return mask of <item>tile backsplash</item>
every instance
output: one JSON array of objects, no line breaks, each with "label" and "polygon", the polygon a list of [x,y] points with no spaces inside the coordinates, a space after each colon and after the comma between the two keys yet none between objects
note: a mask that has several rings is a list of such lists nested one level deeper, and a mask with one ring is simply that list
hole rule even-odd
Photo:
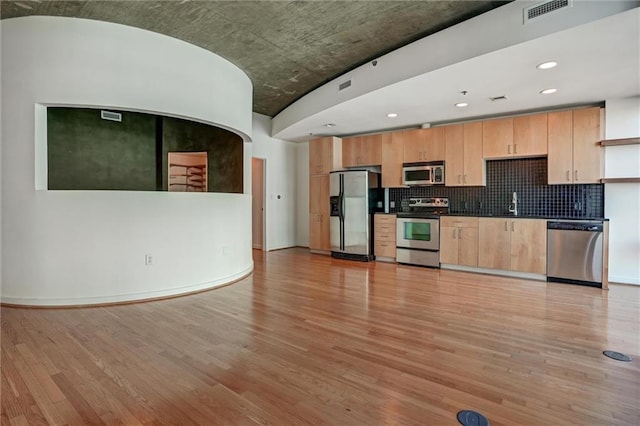
[{"label": "tile backsplash", "polygon": [[527,158],[525,159],[491,160],[486,162],[486,187],[453,187],[431,186],[389,189],[389,201],[395,202],[396,208],[390,212],[401,211],[402,200],[411,197],[449,197],[451,213],[464,213],[486,215],[497,215],[508,214],[513,192],[517,192],[519,215],[534,216],[578,218],[602,218],[604,214],[604,184],[547,185],[547,158]]}]

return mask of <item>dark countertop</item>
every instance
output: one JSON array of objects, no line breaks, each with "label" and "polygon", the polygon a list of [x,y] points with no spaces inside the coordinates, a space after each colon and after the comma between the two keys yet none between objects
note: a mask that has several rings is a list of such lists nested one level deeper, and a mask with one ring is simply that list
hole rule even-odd
[{"label": "dark countertop", "polygon": [[498,218],[529,219],[561,220],[574,221],[608,221],[608,218],[596,217],[565,217],[551,216],[529,215],[517,215],[517,216],[506,214],[473,213],[467,212],[451,212],[445,215],[448,216],[455,216],[478,217]]},{"label": "dark countertop", "polygon": [[[440,216],[457,216],[472,217],[495,218],[529,219],[538,219],[564,221],[609,221],[609,218],[595,217],[568,217],[546,216],[520,215],[517,216],[505,214],[495,214],[472,212],[451,212]],[[407,217],[411,214],[408,212],[391,212],[387,213],[381,212],[375,212],[375,214],[390,214],[403,215]],[[438,216],[430,215],[430,217],[436,217]],[[419,215],[414,216],[419,218]]]}]

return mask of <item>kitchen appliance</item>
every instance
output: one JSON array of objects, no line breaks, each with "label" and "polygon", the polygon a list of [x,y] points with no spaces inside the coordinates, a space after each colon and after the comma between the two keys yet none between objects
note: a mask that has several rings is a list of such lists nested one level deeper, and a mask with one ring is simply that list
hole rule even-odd
[{"label": "kitchen appliance", "polygon": [[429,162],[427,163],[403,163],[402,178],[403,185],[408,186],[441,185],[445,185],[444,162]]},{"label": "kitchen appliance", "polygon": [[439,216],[449,212],[449,198],[433,198],[410,198],[408,202],[402,201],[403,211],[397,213],[396,242],[396,261],[401,263],[433,267],[440,267],[439,251],[440,246],[439,229]]},{"label": "kitchen appliance", "polygon": [[331,253],[332,257],[364,261],[374,260],[373,245],[373,213],[378,197],[380,189],[380,177],[378,173],[365,170],[350,170],[330,172],[330,237]]},{"label": "kitchen appliance", "polygon": [[599,221],[548,221],[547,226],[547,281],[602,287],[603,275],[603,223]]}]

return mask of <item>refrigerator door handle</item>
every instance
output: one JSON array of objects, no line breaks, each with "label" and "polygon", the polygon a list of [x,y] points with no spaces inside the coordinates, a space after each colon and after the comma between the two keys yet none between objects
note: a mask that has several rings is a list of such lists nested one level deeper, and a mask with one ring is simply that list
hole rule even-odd
[{"label": "refrigerator door handle", "polygon": [[344,174],[340,174],[340,187],[339,200],[340,222],[340,249],[344,251],[345,249],[345,228],[344,224],[345,218],[344,207]]}]

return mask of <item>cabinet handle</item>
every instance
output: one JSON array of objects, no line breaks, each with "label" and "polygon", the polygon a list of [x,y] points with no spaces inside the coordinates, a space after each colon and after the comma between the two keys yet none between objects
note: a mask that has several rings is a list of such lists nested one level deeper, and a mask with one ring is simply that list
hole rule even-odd
[{"label": "cabinet handle", "polygon": [[568,169],[566,172],[566,180],[569,181],[570,181],[570,172]]},{"label": "cabinet handle", "polygon": [[465,185],[467,182],[467,175],[465,175],[467,174],[463,175],[463,181]]},{"label": "cabinet handle", "polygon": [[462,228],[459,228],[458,231],[458,239],[461,239],[461,236]]},{"label": "cabinet handle", "polygon": [[517,154],[517,144],[514,144],[514,154]]},{"label": "cabinet handle", "polygon": [[574,174],[575,176],[575,181],[578,181],[578,170],[575,170]]},{"label": "cabinet handle", "polygon": [[511,154],[511,145],[508,145],[508,154]]},{"label": "cabinet handle", "polygon": [[512,222],[511,225],[511,230],[513,233],[514,229],[514,222]]},{"label": "cabinet handle", "polygon": [[505,221],[505,231],[508,231],[508,221]]},{"label": "cabinet handle", "polygon": [[461,180],[461,176],[459,173],[458,178],[458,182],[459,184],[463,182]]}]

